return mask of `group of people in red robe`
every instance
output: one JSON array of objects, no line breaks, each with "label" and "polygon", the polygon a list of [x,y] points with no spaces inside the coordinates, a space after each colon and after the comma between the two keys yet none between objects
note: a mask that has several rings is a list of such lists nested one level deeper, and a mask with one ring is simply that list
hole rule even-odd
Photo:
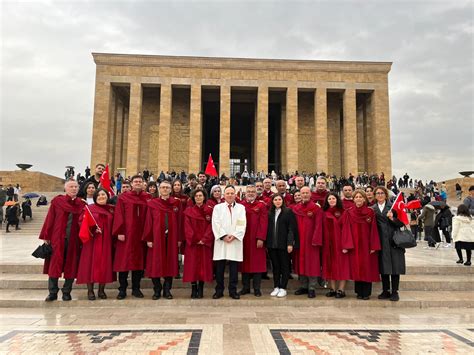
[{"label": "group of people in red robe", "polygon": [[[201,187],[191,191],[190,196],[184,193],[181,181],[170,182],[166,180],[145,189],[142,176],[136,175],[123,185],[125,191],[115,197],[115,206],[107,203],[112,199],[108,191],[100,187],[95,191],[91,205],[77,197],[78,183],[72,180],[65,182],[65,194],[53,198],[40,237],[53,248],[52,256],[45,260],[44,270],[49,276],[47,301],[56,301],[59,289],[58,280],[62,275],[65,279],[62,291],[62,300],[70,300],[73,281],[77,279],[77,284],[87,284],[88,299],[95,300],[94,283],[98,283],[98,298],[106,299],[105,285],[118,280],[119,285],[117,299],[127,298],[128,279],[131,272],[131,295],[142,299],[141,281],[144,276],[153,281],[153,299],[173,299],[171,291],[174,278],[179,275],[179,253],[184,255],[183,282],[191,282],[191,298],[204,297],[204,284],[217,280],[215,299],[223,297],[223,271],[227,263],[230,271],[229,294],[235,300],[251,292],[257,297],[262,297],[261,286],[262,275],[267,271],[267,257],[271,262],[274,278],[274,288],[270,296],[283,297],[287,296],[287,283],[292,270],[299,276],[300,286],[294,294],[315,298],[318,279],[323,278],[329,282],[330,289],[325,296],[339,298],[345,297],[346,280],[354,280],[357,299],[370,299],[372,283],[380,281],[378,253],[381,247],[375,214],[362,190],[353,191],[352,185],[344,186],[342,199],[335,193],[327,191],[324,177],[317,178],[315,191],[296,180],[297,190],[292,194],[288,193],[286,182],[282,180],[276,182],[277,193],[273,192],[271,180],[267,179],[245,187],[243,195],[236,194],[234,187],[213,186],[208,197],[206,189]],[[237,268],[242,273],[242,290],[236,292]],[[94,222],[85,229],[81,227],[86,212]]]}]

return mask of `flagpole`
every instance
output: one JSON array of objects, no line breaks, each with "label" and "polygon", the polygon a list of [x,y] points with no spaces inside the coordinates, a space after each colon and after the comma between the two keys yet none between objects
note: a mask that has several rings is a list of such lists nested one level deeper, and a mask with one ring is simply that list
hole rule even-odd
[{"label": "flagpole", "polygon": [[[393,201],[396,202],[398,198],[401,193],[400,191],[396,196],[395,200]],[[390,212],[391,212],[395,204],[396,203],[393,203],[389,211]]]},{"label": "flagpole", "polygon": [[87,204],[87,201],[83,199],[81,199],[85,202],[86,202],[85,208],[86,208],[93,220],[95,224],[97,229],[100,230],[101,230],[100,227],[99,227],[97,222],[91,212]]}]

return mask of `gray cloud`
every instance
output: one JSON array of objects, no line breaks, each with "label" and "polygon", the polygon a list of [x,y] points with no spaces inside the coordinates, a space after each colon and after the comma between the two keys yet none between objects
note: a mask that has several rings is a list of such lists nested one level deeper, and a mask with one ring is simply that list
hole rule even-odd
[{"label": "gray cloud", "polygon": [[457,176],[457,171],[474,168],[473,116],[473,6],[471,1],[448,2],[444,1],[338,1],[277,2],[157,1],[55,1],[33,2],[8,1],[1,3],[1,93],[0,112],[1,146],[0,169],[13,169],[16,162],[34,163],[34,169],[62,176],[64,166],[70,164],[82,169],[89,163],[94,93],[95,68],[90,52],[99,52],[307,59],[393,61],[390,84],[393,167],[397,176],[407,171],[414,177],[442,179]]}]

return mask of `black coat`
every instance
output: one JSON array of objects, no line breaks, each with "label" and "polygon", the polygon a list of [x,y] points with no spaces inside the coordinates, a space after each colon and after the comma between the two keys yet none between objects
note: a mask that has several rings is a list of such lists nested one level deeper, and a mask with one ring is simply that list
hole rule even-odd
[{"label": "black coat", "polygon": [[377,226],[381,244],[381,249],[379,252],[379,269],[381,274],[387,274],[398,275],[406,273],[405,253],[405,249],[396,246],[393,241],[393,236],[395,231],[404,225],[402,222],[397,219],[396,212],[392,210],[395,219],[392,221],[386,216],[392,205],[387,202],[382,213],[381,213],[377,203],[372,208],[376,215]]},{"label": "black coat", "polygon": [[288,208],[285,208],[281,211],[275,227],[275,215],[274,210],[270,210],[268,217],[268,223],[266,243],[266,247],[270,249],[281,249],[286,250],[288,246],[292,246],[295,248],[299,247],[298,229],[295,216],[292,210]]}]

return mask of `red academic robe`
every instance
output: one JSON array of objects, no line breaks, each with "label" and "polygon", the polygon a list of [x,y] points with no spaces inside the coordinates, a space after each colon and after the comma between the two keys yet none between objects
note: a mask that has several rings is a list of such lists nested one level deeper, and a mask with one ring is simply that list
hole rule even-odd
[{"label": "red academic robe", "polygon": [[[154,199],[148,202],[148,207],[143,236],[144,242],[153,242],[153,248],[147,248],[147,255],[145,272],[145,276],[152,278],[167,277],[172,277],[177,276],[179,272],[178,265],[178,242],[182,242],[181,205],[181,201],[173,197],[170,197],[166,200],[159,198]],[[168,215],[168,232],[166,237],[165,233],[166,229],[165,220],[165,215]]]},{"label": "red academic robe", "polygon": [[112,234],[115,236],[121,234],[125,235],[125,241],[121,241],[117,240],[115,249],[113,270],[116,272],[122,272],[136,270],[143,270],[145,265],[145,256],[146,246],[142,241],[143,230],[145,221],[147,206],[147,201],[152,198],[150,194],[143,191],[139,193],[133,191],[129,191],[119,195],[115,210]]},{"label": "red academic robe", "polygon": [[219,201],[217,201],[213,198],[211,198],[206,201],[207,205],[208,205],[213,208],[216,205],[225,201],[222,197]]},{"label": "red academic robe", "polygon": [[352,240],[343,240],[342,235],[340,219],[344,211],[334,207],[330,207],[325,213],[325,228],[323,248],[323,278],[327,280],[351,280],[351,267],[349,253],[343,253],[342,250],[345,249],[349,250],[353,248]]},{"label": "red academic robe", "polygon": [[294,203],[293,195],[292,195],[289,193],[285,193],[284,198],[283,198],[285,203],[285,207],[286,205],[287,207],[293,205]]},{"label": "red academic robe", "polygon": [[350,249],[349,254],[351,265],[351,279],[355,281],[376,282],[380,281],[379,275],[378,254],[377,252],[370,254],[370,250],[380,251],[381,247],[377,226],[375,213],[372,209],[366,206],[358,207],[354,207],[345,211],[341,218],[342,230],[342,239],[347,247],[346,249]]},{"label": "red academic robe", "polygon": [[294,269],[297,274],[312,277],[321,276],[321,263],[320,256],[323,243],[324,223],[324,213],[322,209],[313,202],[311,201],[305,203],[301,202],[291,207],[297,220],[299,236],[299,249],[294,250]]},{"label": "red academic robe", "polygon": [[247,222],[245,235],[243,241],[243,261],[241,265],[241,273],[257,273],[266,272],[266,250],[263,246],[262,248],[257,248],[257,240],[266,241],[268,218],[268,211],[266,206],[263,202],[254,200],[253,204],[244,199],[241,203],[246,208],[246,216]]},{"label": "red academic robe", "polygon": [[[184,210],[189,206],[189,202],[192,207],[192,199],[190,198],[185,194],[173,194],[172,196],[180,200],[181,202],[181,212],[184,212]],[[180,240],[182,240],[182,243],[179,249],[179,254],[180,254],[184,255],[186,246],[185,240],[185,236],[180,236]],[[181,213],[180,217],[183,219],[180,221],[180,225],[184,226],[184,215],[185,214]],[[184,229],[182,229],[183,234],[184,233]]]},{"label": "red academic robe", "polygon": [[354,201],[352,200],[348,200],[343,198],[342,201],[343,206],[344,210],[348,210],[350,208],[355,206]]},{"label": "red academic robe", "polygon": [[[195,206],[188,208],[184,211],[184,232],[187,246],[185,256],[183,279],[184,282],[195,282],[199,281],[208,282],[213,282],[213,249],[214,237],[211,224],[213,207],[206,202],[202,207]],[[198,244],[201,240],[204,244]]]},{"label": "red academic robe", "polygon": [[256,200],[259,201],[263,202],[266,206],[267,208],[267,212],[271,207],[271,198],[265,197],[262,193],[262,195],[256,197]]},{"label": "red academic robe", "polygon": [[321,207],[323,207],[324,203],[326,198],[329,193],[329,192],[325,190],[323,191],[317,191],[311,192],[311,200],[315,203],[316,203]]},{"label": "red academic robe", "polygon": [[[43,273],[48,275],[53,278],[59,278],[63,273],[65,279],[71,279],[76,277],[80,256],[79,219],[85,204],[80,198],[71,199],[68,195],[59,195],[52,199],[51,204],[40,234],[39,239],[50,241],[53,252],[50,258],[45,259],[44,264]],[[66,251],[65,238],[68,219],[70,214],[72,214],[72,222]],[[66,260],[63,259],[66,253]]]},{"label": "red academic robe", "polygon": [[267,198],[271,199],[271,198],[273,195],[274,194],[272,190],[264,190],[262,193],[263,196]]},{"label": "red academic robe", "polygon": [[93,235],[91,239],[82,245],[82,249],[77,277],[77,284],[94,283],[99,283],[103,284],[115,281],[115,274],[113,271],[113,241],[112,234],[114,206],[108,205],[103,206],[95,204],[87,206],[102,232],[103,233],[97,233],[95,225],[90,228],[91,235]]}]

